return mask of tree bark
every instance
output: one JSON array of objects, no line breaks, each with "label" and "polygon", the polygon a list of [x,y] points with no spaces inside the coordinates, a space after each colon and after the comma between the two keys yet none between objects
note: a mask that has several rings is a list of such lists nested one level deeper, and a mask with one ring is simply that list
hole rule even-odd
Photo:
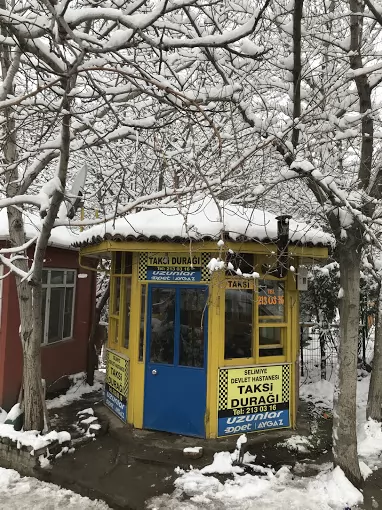
[{"label": "tree bark", "polygon": [[366,417],[381,422],[382,420],[382,284],[379,284],[378,300],[378,304],[375,330],[374,351],[374,355],[372,367],[366,412]]},{"label": "tree bark", "polygon": [[[15,274],[20,316],[20,337],[23,353],[23,393],[22,406],[24,413],[24,428],[42,430],[44,425],[43,416],[41,374],[41,335],[37,344],[34,338],[36,333],[33,323],[33,315],[34,311],[32,289],[26,279],[22,279],[19,275]],[[4,108],[4,114],[6,118],[5,131],[6,142],[4,146],[4,160],[10,165],[15,162],[17,157],[16,128],[13,112],[11,108]],[[25,242],[25,233],[22,213],[18,207],[7,207],[10,242],[12,247],[22,246]],[[19,58],[16,52],[12,57],[8,48],[1,46],[1,70],[3,82],[7,81],[8,74]],[[6,194],[9,198],[18,194],[18,180],[19,174],[17,166],[7,174]],[[25,273],[29,271],[27,254],[25,250],[23,258],[12,262],[16,267]],[[8,84],[9,89],[5,92],[10,92],[13,87],[13,78]],[[0,7],[4,7],[5,3],[1,0]],[[16,71],[15,67],[13,77],[15,77]]]},{"label": "tree bark", "polygon": [[334,399],[333,444],[334,463],[342,469],[349,480],[357,487],[362,487],[362,479],[358,462],[356,422],[357,366],[359,319],[360,265],[362,248],[357,233],[349,229],[347,233],[347,239],[342,241],[338,247],[340,267],[340,284],[343,290],[343,296],[340,300],[340,346],[338,354],[338,369]]}]

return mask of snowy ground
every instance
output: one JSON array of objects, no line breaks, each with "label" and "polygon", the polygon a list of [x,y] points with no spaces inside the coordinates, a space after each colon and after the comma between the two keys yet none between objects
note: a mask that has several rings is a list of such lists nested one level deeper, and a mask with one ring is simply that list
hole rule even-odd
[{"label": "snowy ground", "polygon": [[[339,509],[343,510],[348,506],[356,505],[362,501],[362,494],[354,488],[337,467],[333,472],[329,469],[312,478],[299,477],[292,474],[289,469],[285,466],[275,473],[271,471],[264,475],[247,474],[241,475],[235,474],[232,479],[222,483],[216,477],[203,475],[199,470],[193,470],[184,474],[175,481],[176,489],[172,495],[167,495],[153,499],[148,507],[152,510],[194,510],[198,509],[219,510],[283,510],[287,508],[295,510],[324,510]],[[185,502],[184,497],[190,498]]]},{"label": "snowy ground", "polygon": [[34,478],[22,477],[14,470],[0,468],[0,506],[1,510],[57,510],[61,509],[70,510],[108,510],[109,508],[104,502],[91,500],[83,497],[71,491],[63,489],[55,485],[42,482]]},{"label": "snowy ground", "polygon": [[[150,510],[195,510],[199,509],[218,510],[283,510],[288,507],[294,510],[344,510],[348,508],[354,509],[363,502],[363,496],[346,478],[339,468],[334,469],[330,463],[315,467],[320,470],[317,476],[303,476],[309,466],[302,463],[296,465],[293,470],[285,465],[277,471],[257,465],[254,457],[246,455],[247,466],[245,472],[240,472],[237,466],[231,465],[235,455],[227,452],[216,453],[213,464],[200,470],[192,469],[186,472],[179,470],[179,476],[175,482],[175,491],[170,495],[161,496],[150,501],[149,506]],[[366,478],[373,470],[382,467],[382,437],[381,426],[374,422],[366,422],[365,413],[369,380],[369,376],[362,378],[358,384],[358,410],[357,415],[358,439],[361,471]],[[330,411],[333,406],[333,384],[327,380],[302,386],[301,393],[303,399],[313,402],[317,407]],[[282,445],[291,449],[296,448],[303,452],[305,448],[309,448],[309,439],[294,435]],[[222,473],[229,475],[224,477]]]},{"label": "snowy ground", "polygon": [[104,372],[97,370],[95,374],[94,386],[89,386],[86,382],[86,374],[83,372],[70,376],[71,381],[71,385],[67,392],[53,399],[45,401],[49,410],[50,409],[61,407],[68,405],[77,400],[80,400],[84,394],[92,393],[98,391],[103,388],[105,375]]}]

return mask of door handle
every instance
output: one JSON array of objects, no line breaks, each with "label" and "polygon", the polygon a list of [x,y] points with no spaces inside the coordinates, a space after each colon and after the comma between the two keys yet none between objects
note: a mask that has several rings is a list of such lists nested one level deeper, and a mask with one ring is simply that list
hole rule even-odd
[{"label": "door handle", "polygon": [[152,375],[157,375],[157,370],[155,369],[152,370]]}]

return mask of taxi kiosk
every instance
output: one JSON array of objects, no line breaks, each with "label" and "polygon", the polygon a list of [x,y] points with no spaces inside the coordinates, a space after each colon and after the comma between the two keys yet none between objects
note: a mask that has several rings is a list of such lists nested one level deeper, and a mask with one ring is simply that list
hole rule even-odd
[{"label": "taxi kiosk", "polygon": [[[299,312],[299,281],[306,286],[306,265],[328,256],[329,237],[317,236],[317,231],[297,237],[300,241],[294,242],[289,230],[290,216],[273,217],[275,236],[260,240],[250,236],[236,235],[227,229],[217,237],[200,235],[198,239],[170,235],[153,237],[152,230],[155,226],[145,227],[141,220],[127,233],[116,225],[111,230],[83,233],[81,256],[111,257],[111,294],[109,308],[109,324],[105,404],[125,422],[137,428],[165,431],[190,436],[211,438],[251,432],[295,427],[298,393]],[[128,216],[130,226],[134,222],[134,216],[153,215],[152,211]]]}]

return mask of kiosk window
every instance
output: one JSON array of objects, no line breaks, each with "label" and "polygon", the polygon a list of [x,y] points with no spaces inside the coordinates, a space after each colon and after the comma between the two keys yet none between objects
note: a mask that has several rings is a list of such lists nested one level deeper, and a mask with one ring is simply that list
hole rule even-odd
[{"label": "kiosk window", "polygon": [[285,313],[284,306],[284,281],[266,280],[260,280],[258,290],[258,314],[260,323],[269,322],[284,322],[284,317]]},{"label": "kiosk window", "polygon": [[114,283],[112,301],[112,307],[111,314],[113,315],[117,315],[119,314],[120,306],[120,300],[121,282],[121,278],[119,277],[114,277]]},{"label": "kiosk window", "polygon": [[225,359],[238,358],[248,358],[252,356],[253,319],[253,290],[233,290],[227,289],[225,295]]},{"label": "kiosk window", "polygon": [[281,356],[284,354],[283,343],[283,339],[285,332],[285,328],[279,327],[259,327],[259,357],[277,356]]},{"label": "kiosk window", "polygon": [[125,321],[124,342],[123,344],[124,348],[128,349],[129,345],[130,320],[130,315],[131,293],[131,277],[126,277],[125,279],[124,277],[125,291]]}]

